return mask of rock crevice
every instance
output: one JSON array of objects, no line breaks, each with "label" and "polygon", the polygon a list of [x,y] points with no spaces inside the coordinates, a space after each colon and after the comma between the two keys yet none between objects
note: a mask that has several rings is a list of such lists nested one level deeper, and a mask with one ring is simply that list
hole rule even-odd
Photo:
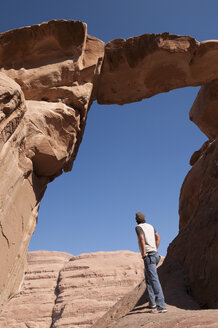
[{"label": "rock crevice", "polygon": [[[53,307],[51,316],[51,320],[52,320],[51,324],[49,328],[54,328],[54,326],[57,320],[59,320],[61,317],[66,305],[64,304],[60,310],[60,312],[58,313],[56,313],[56,306],[58,302],[59,297],[61,293],[60,285],[61,279],[61,272],[66,264],[65,262],[64,265],[61,269],[60,269],[57,280],[56,286],[54,292],[56,298],[55,298]],[[70,261],[70,260],[71,259],[67,260]]]},{"label": "rock crevice", "polygon": [[10,243],[7,237],[4,232],[3,227],[0,221],[1,235],[2,233],[2,235],[5,239],[8,245],[8,249],[10,247]]}]

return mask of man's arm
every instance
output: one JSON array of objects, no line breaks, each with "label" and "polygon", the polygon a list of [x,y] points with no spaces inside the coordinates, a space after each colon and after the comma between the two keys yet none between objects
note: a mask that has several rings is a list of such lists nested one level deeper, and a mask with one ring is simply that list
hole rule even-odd
[{"label": "man's arm", "polygon": [[144,259],[146,257],[146,253],[145,242],[144,236],[145,235],[142,234],[138,235],[138,241],[139,247],[141,254],[142,258]]},{"label": "man's arm", "polygon": [[160,244],[160,237],[158,233],[156,231],[155,233],[155,237],[156,247],[158,248]]}]

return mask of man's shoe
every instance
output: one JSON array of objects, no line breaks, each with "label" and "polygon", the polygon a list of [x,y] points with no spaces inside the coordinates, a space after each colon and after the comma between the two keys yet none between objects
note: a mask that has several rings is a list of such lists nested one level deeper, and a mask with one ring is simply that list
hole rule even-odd
[{"label": "man's shoe", "polygon": [[158,313],[166,313],[167,311],[167,309],[166,308],[158,307],[156,308]]},{"label": "man's shoe", "polygon": [[155,314],[159,313],[156,306],[152,308],[151,307],[150,313]]},{"label": "man's shoe", "polygon": [[152,305],[153,304],[149,304],[149,308],[151,309],[155,309],[157,307],[156,304]]}]

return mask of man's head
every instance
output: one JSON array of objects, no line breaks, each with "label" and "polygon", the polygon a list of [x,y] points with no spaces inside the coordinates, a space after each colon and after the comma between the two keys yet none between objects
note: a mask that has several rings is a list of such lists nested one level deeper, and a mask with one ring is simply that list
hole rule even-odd
[{"label": "man's head", "polygon": [[136,215],[136,221],[138,224],[143,223],[145,223],[145,214],[142,212],[137,212]]}]

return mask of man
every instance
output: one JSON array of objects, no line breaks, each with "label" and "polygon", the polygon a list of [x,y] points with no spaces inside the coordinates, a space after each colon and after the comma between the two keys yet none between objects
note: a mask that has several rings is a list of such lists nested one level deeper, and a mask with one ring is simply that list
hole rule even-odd
[{"label": "man", "polygon": [[145,223],[145,215],[141,212],[136,212],[136,219],[137,225],[135,229],[137,234],[139,247],[141,254],[143,261],[144,259],[145,273],[145,277],[149,299],[150,308],[152,313],[166,313],[167,311],[163,293],[162,288],[158,276],[156,267],[160,259],[160,255],[158,253],[157,249],[160,243],[160,236],[151,224]]}]

